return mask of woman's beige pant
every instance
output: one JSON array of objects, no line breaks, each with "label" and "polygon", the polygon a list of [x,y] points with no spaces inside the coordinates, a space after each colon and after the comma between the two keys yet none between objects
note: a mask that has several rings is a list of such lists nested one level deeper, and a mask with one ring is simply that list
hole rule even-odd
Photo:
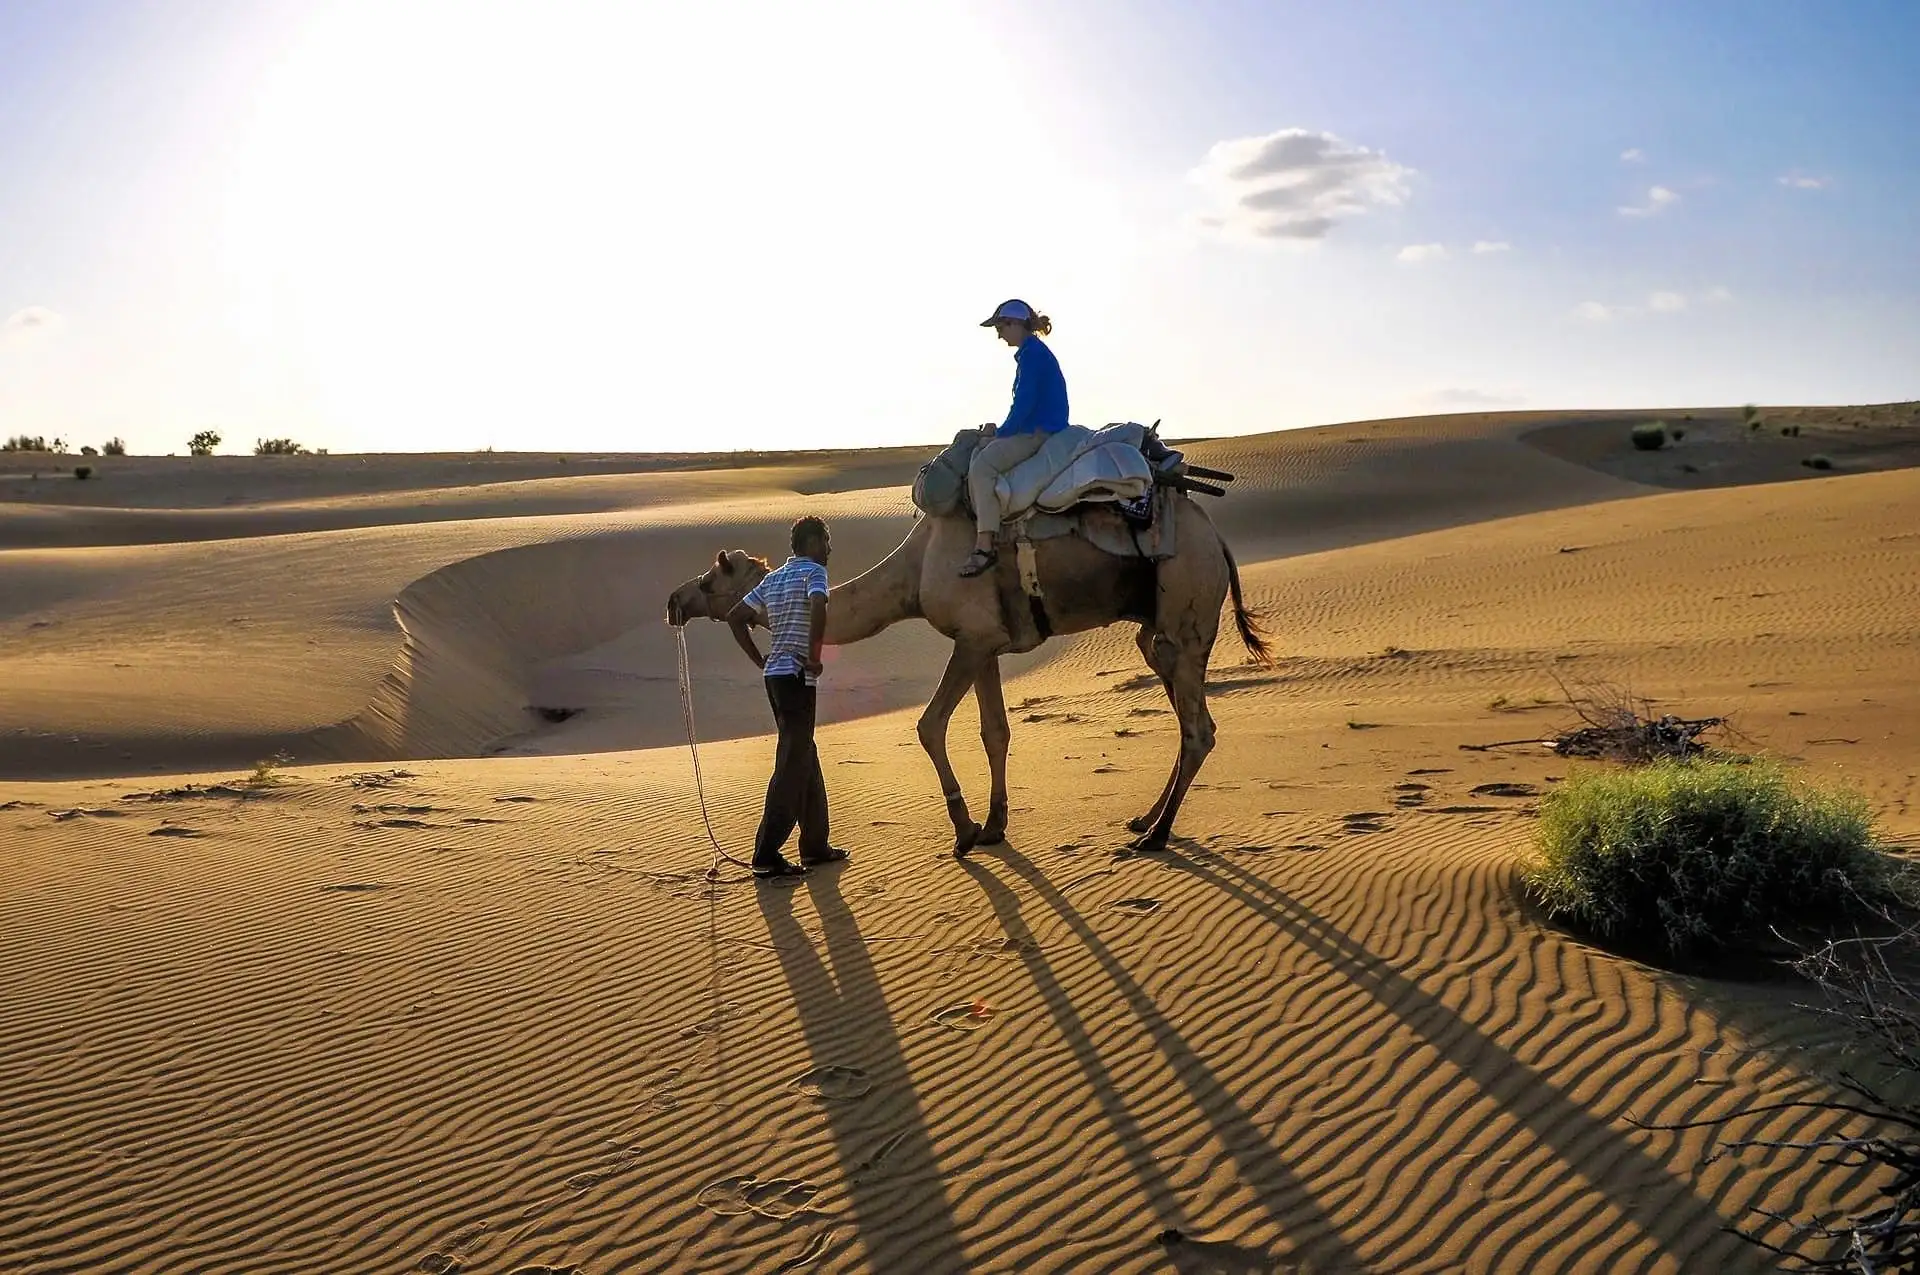
[{"label": "woman's beige pant", "polygon": [[995,489],[995,480],[1035,454],[1049,437],[1044,432],[1033,432],[992,438],[976,449],[971,459],[968,474],[969,491],[975,513],[977,533],[998,533],[1004,516]]}]

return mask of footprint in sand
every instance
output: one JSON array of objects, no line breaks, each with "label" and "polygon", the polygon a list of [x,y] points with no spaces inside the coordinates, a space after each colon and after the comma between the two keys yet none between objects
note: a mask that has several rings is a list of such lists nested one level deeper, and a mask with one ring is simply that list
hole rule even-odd
[{"label": "footprint in sand", "polygon": [[873,1090],[873,1085],[864,1069],[836,1064],[813,1068],[789,1082],[789,1087],[808,1096],[830,1100],[841,1100],[861,1097]]},{"label": "footprint in sand", "polygon": [[125,812],[106,809],[72,808],[74,809],[50,811],[48,815],[56,821],[66,822],[79,818],[124,818]]},{"label": "footprint in sand", "polygon": [[1161,905],[1161,900],[1145,897],[1117,900],[1108,905],[1111,909],[1132,915],[1146,915],[1158,909]]},{"label": "footprint in sand", "polygon": [[0,811],[8,811],[39,808],[39,803],[30,802],[21,800],[10,800],[0,804]]},{"label": "footprint in sand", "polygon": [[1479,785],[1470,790],[1469,796],[1530,797],[1539,795],[1536,787],[1530,784],[1522,783],[1500,782]]},{"label": "footprint in sand", "polygon": [[581,1268],[574,1266],[554,1266],[541,1264],[516,1268],[508,1275],[583,1275]]},{"label": "footprint in sand", "polygon": [[323,892],[334,892],[351,893],[374,892],[387,888],[383,883],[368,883],[350,882],[348,883],[328,884],[318,887]]},{"label": "footprint in sand", "polygon": [[538,798],[527,795],[503,795],[492,798],[495,802],[504,803],[529,803],[538,802]]},{"label": "footprint in sand", "polygon": [[457,1275],[462,1269],[463,1264],[460,1258],[452,1255],[434,1252],[421,1259],[416,1269],[429,1275]]},{"label": "footprint in sand", "polygon": [[1380,832],[1386,829],[1385,821],[1388,816],[1383,812],[1355,812],[1341,816],[1347,834],[1352,835]]},{"label": "footprint in sand", "polygon": [[813,1183],[798,1179],[774,1179],[762,1182],[749,1174],[721,1179],[702,1188],[696,1196],[695,1203],[718,1215],[727,1216],[754,1213],[774,1219],[788,1218],[804,1209],[820,1189]]},{"label": "footprint in sand", "polygon": [[1396,785],[1394,789],[1396,806],[1407,808],[1418,806],[1426,802],[1430,788],[1426,784],[1413,782]]},{"label": "footprint in sand", "polygon": [[201,838],[209,835],[203,831],[187,826],[171,824],[164,824],[149,830],[148,836],[162,836],[182,838]]}]

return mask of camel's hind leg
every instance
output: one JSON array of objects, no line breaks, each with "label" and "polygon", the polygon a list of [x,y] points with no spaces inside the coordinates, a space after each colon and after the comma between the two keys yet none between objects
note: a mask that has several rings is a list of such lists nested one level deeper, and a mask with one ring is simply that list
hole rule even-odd
[{"label": "camel's hind leg", "polygon": [[[1177,713],[1177,703],[1174,699],[1172,678],[1174,646],[1150,625],[1142,625],[1136,637],[1136,643],[1149,666],[1159,679]],[[1181,761],[1177,755],[1163,790],[1150,809],[1145,813],[1130,820],[1127,825],[1131,832],[1145,833],[1158,822],[1171,796],[1180,773]]]},{"label": "camel's hind leg", "polygon": [[964,856],[978,841],[982,829],[971,818],[963,792],[949,760],[946,739],[951,717],[960,700],[976,680],[984,660],[993,658],[956,643],[938,687],[919,720],[917,730],[919,739],[934,765],[955,831],[955,856]]},{"label": "camel's hind leg", "polygon": [[1009,798],[1007,784],[1007,761],[1010,742],[1010,729],[1007,718],[997,656],[988,656],[980,666],[973,686],[979,713],[981,738],[987,754],[991,777],[991,791],[988,821],[978,834],[977,845],[994,845],[1003,842],[1009,814]]},{"label": "camel's hind leg", "polygon": [[1172,778],[1157,807],[1153,821],[1130,846],[1137,851],[1165,850],[1173,824],[1183,799],[1215,743],[1215,725],[1206,703],[1205,680],[1209,647],[1189,645],[1177,648],[1170,676],[1170,692],[1181,728],[1180,751]]}]

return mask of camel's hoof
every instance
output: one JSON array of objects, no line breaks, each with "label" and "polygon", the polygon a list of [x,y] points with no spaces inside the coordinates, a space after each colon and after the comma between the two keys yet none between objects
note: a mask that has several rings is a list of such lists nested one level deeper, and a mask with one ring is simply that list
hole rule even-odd
[{"label": "camel's hoof", "polygon": [[1134,853],[1148,853],[1165,852],[1168,848],[1168,836],[1164,833],[1157,834],[1148,832],[1128,843],[1127,849]]},{"label": "camel's hoof", "polygon": [[991,821],[978,833],[976,844],[983,846],[999,845],[1005,842],[1005,823],[998,824]]},{"label": "camel's hoof", "polygon": [[953,853],[956,859],[965,858],[969,851],[982,842],[982,828],[978,824],[970,823],[964,827],[956,830],[956,838]]},{"label": "camel's hoof", "polygon": [[1137,834],[1147,832],[1153,825],[1154,821],[1152,815],[1142,815],[1129,820],[1126,826],[1128,830]]}]

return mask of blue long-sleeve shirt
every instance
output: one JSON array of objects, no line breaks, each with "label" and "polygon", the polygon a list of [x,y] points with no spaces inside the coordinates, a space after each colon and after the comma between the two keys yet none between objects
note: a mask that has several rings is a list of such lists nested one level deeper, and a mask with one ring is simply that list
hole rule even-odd
[{"label": "blue long-sleeve shirt", "polygon": [[1033,432],[1054,433],[1067,427],[1069,410],[1066,384],[1056,357],[1038,336],[1029,335],[1015,350],[1016,370],[1011,408],[1004,422],[996,431],[997,436],[1015,435]]}]

